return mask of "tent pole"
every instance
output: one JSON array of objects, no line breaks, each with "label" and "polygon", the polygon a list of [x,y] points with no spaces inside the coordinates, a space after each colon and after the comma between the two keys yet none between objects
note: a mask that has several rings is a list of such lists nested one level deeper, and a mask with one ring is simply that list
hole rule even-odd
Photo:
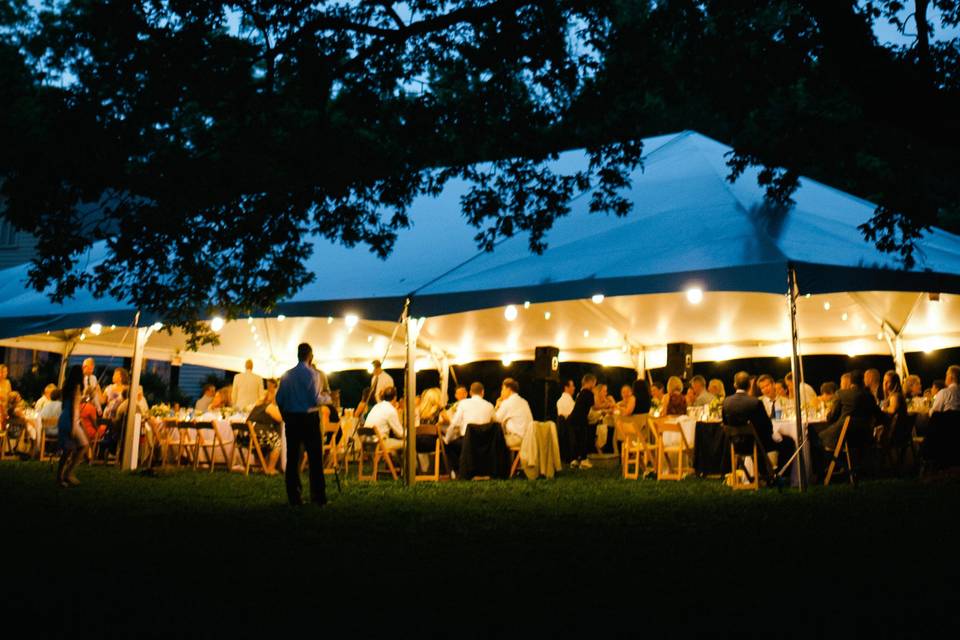
[{"label": "tent pole", "polygon": [[67,365],[71,348],[71,342],[69,339],[64,345],[58,378],[58,387],[62,389],[64,384]]},{"label": "tent pole", "polygon": [[405,395],[405,435],[404,480],[405,486],[412,486],[415,482],[417,461],[416,448],[416,422],[415,418],[416,406],[416,373],[415,368],[418,325],[417,320],[408,312],[405,317],[406,341]]},{"label": "tent pole", "polygon": [[900,333],[896,334],[893,342],[894,346],[894,357],[895,367],[901,379],[901,382],[904,382],[909,373],[904,351],[902,338]]},{"label": "tent pole", "polygon": [[[122,469],[126,471],[132,471],[137,468],[139,458],[140,422],[137,418],[137,406],[140,389],[140,381],[142,370],[144,348],[150,332],[150,327],[137,327],[135,331],[135,339],[131,378],[128,393],[128,405],[126,420],[122,460]],[[139,322],[139,312],[135,320],[135,328]]]},{"label": "tent pole", "polygon": [[444,353],[441,359],[440,366],[440,379],[441,397],[445,406],[449,401],[449,380],[450,366],[449,357]]},{"label": "tent pole", "polygon": [[806,440],[803,428],[803,420],[801,400],[803,380],[802,369],[799,358],[799,341],[797,319],[796,298],[799,293],[796,281],[796,274],[793,265],[789,263],[787,272],[788,290],[787,294],[791,324],[791,346],[792,350],[791,365],[792,377],[794,381],[794,401],[796,421],[798,453],[797,457],[799,484],[800,491],[806,490],[805,464],[803,452],[803,446]]}]

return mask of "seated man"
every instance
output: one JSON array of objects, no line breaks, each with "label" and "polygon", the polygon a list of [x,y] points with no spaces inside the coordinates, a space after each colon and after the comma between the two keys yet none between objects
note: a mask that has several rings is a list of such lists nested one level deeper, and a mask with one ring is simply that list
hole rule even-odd
[{"label": "seated man", "polygon": [[495,412],[495,421],[500,423],[503,428],[506,442],[508,447],[513,448],[519,447],[528,428],[533,421],[533,417],[528,402],[520,396],[518,383],[513,378],[506,378],[502,384],[501,394]]},{"label": "seated man", "polygon": [[394,403],[396,396],[396,389],[391,386],[382,390],[380,395],[381,400],[370,409],[365,421],[365,426],[375,428],[385,446],[388,450],[402,448],[405,431]]},{"label": "seated man", "polygon": [[768,453],[777,452],[778,462],[784,462],[788,460],[795,450],[796,444],[790,437],[783,437],[779,444],[773,440],[773,424],[762,402],[748,393],[751,383],[751,377],[746,371],[740,371],[735,375],[733,384],[735,393],[726,397],[722,406],[722,414],[723,424],[731,426],[745,426],[748,422],[753,425],[760,442]]},{"label": "seated man", "polygon": [[[862,372],[855,370],[841,376],[841,388],[837,393],[837,400],[827,417],[825,425],[816,426],[809,434],[814,453],[815,463],[825,449],[832,452],[838,443],[843,424],[847,417],[851,418],[846,437],[850,447],[857,448],[862,447],[871,442],[874,424],[881,416],[880,409],[872,395],[864,389],[863,376]],[[818,462],[817,468],[823,468]]]},{"label": "seated man", "polygon": [[462,446],[462,439],[469,424],[487,424],[494,421],[495,408],[492,404],[484,399],[484,388],[481,382],[473,382],[470,387],[470,397],[458,402],[456,410],[446,431],[444,439],[448,445],[446,449],[451,467],[455,472],[459,470],[459,459]]},{"label": "seated man", "polygon": [[201,415],[207,412],[210,408],[214,400],[216,389],[215,385],[208,383],[203,386],[201,397],[197,401],[195,405],[195,412],[197,415]]},{"label": "seated man", "polygon": [[782,415],[786,403],[785,399],[777,394],[777,388],[774,378],[768,374],[762,374],[757,379],[757,385],[762,395],[760,397],[767,415],[772,419]]},{"label": "seated man", "polygon": [[957,386],[960,381],[960,366],[956,365],[951,365],[947,370],[944,383],[946,385],[938,391],[934,397],[931,412],[952,411],[960,410],[960,387]]},{"label": "seated man", "polygon": [[693,398],[692,406],[707,406],[717,397],[706,389],[706,379],[701,375],[694,375],[691,380],[691,395]]},{"label": "seated man", "polygon": [[37,412],[42,421],[46,437],[56,437],[58,434],[57,422],[62,412],[61,390],[55,387],[48,394],[44,396],[47,400]]}]

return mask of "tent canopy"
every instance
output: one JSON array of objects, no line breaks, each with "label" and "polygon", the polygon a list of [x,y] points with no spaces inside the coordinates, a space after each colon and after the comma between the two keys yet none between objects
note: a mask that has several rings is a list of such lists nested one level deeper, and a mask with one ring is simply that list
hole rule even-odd
[{"label": "tent canopy", "polygon": [[[935,229],[921,239],[916,269],[898,270],[896,260],[865,241],[857,227],[872,216],[874,205],[804,178],[789,211],[770,210],[751,170],[731,185],[727,180],[726,147],[693,131],[646,139],[643,166],[635,172],[629,194],[635,209],[625,217],[589,214],[589,193],[574,198],[570,213],[547,234],[548,250],[541,255],[530,254],[525,235],[504,240],[490,253],[477,251],[472,230],[458,213],[465,184],[453,181],[438,198],[421,198],[412,205],[413,228],[401,233],[393,253],[385,261],[359,248],[349,249],[318,237],[310,264],[318,279],[275,310],[286,319],[260,317],[228,323],[221,333],[221,345],[186,353],[181,333],[152,335],[145,356],[237,370],[248,356],[266,376],[289,364],[299,340],[313,342],[319,361],[329,369],[359,368],[385,353],[407,296],[412,296],[412,313],[428,317],[420,333],[421,366],[432,366],[442,354],[457,361],[530,359],[535,345],[554,344],[562,349],[561,359],[626,366],[657,367],[669,342],[693,342],[695,360],[789,354],[789,324],[785,296],[788,265],[795,266],[800,289],[799,328],[804,353],[890,353],[890,339],[899,335],[907,352],[960,345],[959,309],[960,237]],[[45,295],[23,289],[26,266],[8,270],[0,280],[0,345],[62,351],[66,342],[75,344],[75,353],[130,353],[134,311],[122,302],[80,293],[66,305],[53,305]],[[560,156],[557,169],[571,171],[586,167],[586,154],[573,150]],[[99,336],[78,332],[95,321],[106,326]],[[693,305],[684,293],[694,287],[704,292],[702,302]],[[99,244],[88,255],[91,266],[106,257]],[[387,366],[403,360],[397,342]],[[505,318],[505,305],[516,305],[516,319]],[[923,292],[945,293],[933,302]]]}]

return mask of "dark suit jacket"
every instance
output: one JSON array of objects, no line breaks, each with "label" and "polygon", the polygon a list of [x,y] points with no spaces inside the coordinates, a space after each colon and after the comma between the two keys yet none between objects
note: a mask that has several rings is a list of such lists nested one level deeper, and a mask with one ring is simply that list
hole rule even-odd
[{"label": "dark suit jacket", "polygon": [[752,423],[761,441],[768,450],[773,442],[773,425],[765,410],[762,401],[744,392],[740,392],[727,396],[724,400],[722,408],[723,423],[730,426],[745,426],[748,421]]},{"label": "dark suit jacket", "polygon": [[850,429],[861,430],[871,427],[874,421],[880,417],[880,410],[871,394],[858,387],[850,387],[837,392],[837,401],[827,418],[827,422],[834,426],[842,426],[842,423],[847,416],[851,417]]},{"label": "dark suit jacket", "polygon": [[575,406],[567,418],[567,424],[577,428],[585,428],[589,425],[588,416],[590,411],[594,405],[595,401],[594,395],[592,391],[587,389],[581,389],[575,401]]}]

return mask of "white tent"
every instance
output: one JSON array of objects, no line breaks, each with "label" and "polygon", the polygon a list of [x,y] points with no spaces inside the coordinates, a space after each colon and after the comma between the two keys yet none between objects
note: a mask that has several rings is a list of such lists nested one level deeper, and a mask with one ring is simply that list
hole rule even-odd
[{"label": "white tent", "polygon": [[[320,365],[330,370],[362,367],[392,344],[406,300],[411,303],[407,333],[419,341],[394,350],[387,367],[414,360],[419,368],[484,358],[529,359],[536,345],[557,345],[562,359],[646,368],[662,365],[668,342],[693,342],[695,360],[792,355],[798,369],[797,353],[892,354],[903,371],[905,352],[960,345],[960,237],[934,229],[920,240],[917,267],[908,271],[864,240],[858,226],[872,217],[873,205],[805,178],[794,197],[795,205],[785,211],[768,208],[753,170],[728,183],[727,147],[692,131],[646,139],[643,166],[635,172],[629,194],[635,209],[623,218],[588,213],[589,192],[573,198],[570,215],[558,221],[546,238],[550,248],[542,255],[531,255],[522,236],[502,241],[492,253],[478,252],[458,211],[465,184],[452,182],[437,199],[420,198],[412,208],[413,229],[402,234],[391,257],[385,261],[317,238],[311,264],[318,280],[276,308],[276,316],[239,319],[221,328],[221,345],[188,352],[181,334],[169,336],[147,327],[155,318],[142,317],[139,330],[129,331],[136,312],[123,302],[80,294],[65,305],[54,305],[44,295],[24,290],[25,266],[0,273],[0,345],[75,353],[134,354],[133,380],[136,385],[143,356],[234,369],[252,355],[259,372],[272,376],[293,363],[294,345],[303,340],[313,343]],[[557,160],[558,169],[570,171],[586,166],[584,153],[571,150]],[[407,375],[408,415],[413,416],[413,375]],[[102,246],[88,255],[88,265],[105,258]]]},{"label": "white tent", "polygon": [[[331,370],[366,367],[371,358],[383,356],[407,297],[412,297],[412,314],[428,318],[420,331],[421,367],[434,367],[445,356],[457,363],[478,359],[529,360],[536,345],[558,345],[563,359],[636,367],[662,366],[667,342],[691,342],[697,361],[754,356],[787,356],[790,352],[790,327],[785,296],[788,266],[794,266],[801,298],[797,302],[802,353],[879,354],[959,346],[960,238],[936,229],[922,238],[917,268],[907,272],[865,240],[857,227],[873,214],[871,204],[804,178],[789,212],[770,211],[751,171],[732,184],[726,180],[727,147],[691,131],[645,140],[644,166],[635,173],[629,194],[635,209],[624,218],[588,213],[588,193],[574,199],[571,213],[547,233],[548,250],[540,256],[529,253],[524,235],[501,242],[491,254],[476,250],[473,232],[459,217],[459,198],[466,187],[455,182],[437,199],[420,198],[412,207],[413,229],[401,233],[395,250],[385,262],[366,252],[317,239],[311,266],[318,280],[277,308],[277,315],[226,323],[218,346],[187,352],[182,334],[153,333],[145,348],[145,357],[240,370],[246,357],[253,357],[259,372],[271,376],[290,364],[297,342],[312,341],[321,364]],[[24,266],[0,276],[0,345],[61,352],[68,343],[76,354],[128,355],[133,347],[132,311],[127,304],[82,293],[65,305],[52,305],[44,295],[23,290]],[[573,171],[586,161],[581,151],[563,153],[557,167]],[[399,366],[406,355],[397,347],[386,365]],[[702,302],[689,303],[686,291],[702,290]],[[91,251],[90,265],[103,258],[102,246]],[[505,318],[506,305],[516,306],[516,320]],[[94,322],[104,326],[97,337],[88,330]],[[943,294],[934,302],[926,292]]]}]

